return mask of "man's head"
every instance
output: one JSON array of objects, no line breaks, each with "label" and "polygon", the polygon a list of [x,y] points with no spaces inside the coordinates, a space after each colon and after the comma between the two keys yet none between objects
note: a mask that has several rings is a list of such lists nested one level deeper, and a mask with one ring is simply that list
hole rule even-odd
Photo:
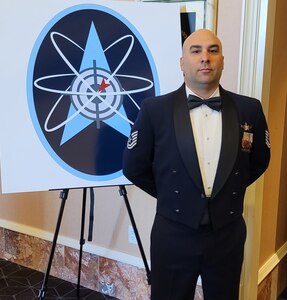
[{"label": "man's head", "polygon": [[208,96],[218,87],[224,65],[224,58],[222,54],[222,46],[218,37],[209,30],[205,29],[201,29],[192,33],[184,42],[182,56],[180,60],[181,70],[183,71],[185,83],[188,87],[199,95],[204,97]]}]

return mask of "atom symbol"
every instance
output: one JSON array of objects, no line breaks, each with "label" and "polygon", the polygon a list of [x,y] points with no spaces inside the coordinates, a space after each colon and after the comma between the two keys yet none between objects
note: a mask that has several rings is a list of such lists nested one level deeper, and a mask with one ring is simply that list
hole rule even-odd
[{"label": "atom symbol", "polygon": [[[131,95],[151,89],[154,85],[152,81],[146,78],[129,74],[119,74],[118,71],[127,60],[134,46],[134,37],[130,34],[122,36],[107,47],[103,49],[94,25],[92,21],[85,49],[68,37],[60,33],[54,31],[50,33],[50,38],[53,45],[57,52],[73,73],[48,75],[35,79],[34,86],[41,90],[60,95],[48,114],[44,124],[44,128],[46,132],[52,132],[57,130],[64,126],[65,128],[62,138],[61,145],[74,136],[92,122],[96,122],[98,128],[100,128],[100,121],[105,122],[126,136],[129,136],[129,130],[122,123],[119,127],[119,123],[126,122],[133,126],[133,122],[129,120],[122,105],[124,95],[128,97],[138,110],[140,109],[138,105]],[[80,70],[77,70],[68,59],[57,43],[55,37],[59,37],[66,40],[74,46],[80,49],[84,53]],[[114,71],[111,71],[105,55],[106,52],[111,50],[115,45],[127,39],[129,42],[128,48],[120,61]],[[49,126],[49,122],[52,116],[56,111],[59,104],[67,95],[70,97],[71,103],[69,114],[67,118],[62,122],[54,126]],[[61,90],[49,87],[44,82],[50,79],[61,78],[71,76],[71,83],[65,90]],[[123,88],[120,82],[120,78],[145,82],[145,86],[128,91]],[[76,121],[78,126],[74,126]]]},{"label": "atom symbol", "polygon": [[34,46],[30,59],[27,80],[29,109],[34,127],[43,145],[52,158],[69,173],[78,177],[98,182],[101,186],[105,185],[116,184],[118,178],[122,181],[122,153],[125,148],[133,123],[137,117],[142,100],[159,92],[159,88],[157,72],[153,57],[143,37],[134,25],[121,15],[109,8],[103,6],[86,4],[74,6],[60,12],[43,28]]}]

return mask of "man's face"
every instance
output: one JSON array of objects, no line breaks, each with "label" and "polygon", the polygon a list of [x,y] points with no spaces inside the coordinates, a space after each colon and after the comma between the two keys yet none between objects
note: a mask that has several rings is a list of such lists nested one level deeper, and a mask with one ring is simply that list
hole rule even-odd
[{"label": "man's face", "polygon": [[193,90],[198,91],[203,90],[210,90],[214,89],[218,86],[224,65],[224,58],[222,54],[222,48],[220,40],[211,32],[207,30],[199,30],[188,37],[183,46],[183,54],[180,62],[181,66],[187,86]]}]

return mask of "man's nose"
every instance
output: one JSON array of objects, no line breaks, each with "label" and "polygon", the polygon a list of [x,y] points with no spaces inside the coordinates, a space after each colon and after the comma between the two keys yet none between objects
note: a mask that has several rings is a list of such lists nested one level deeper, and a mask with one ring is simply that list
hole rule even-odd
[{"label": "man's nose", "polygon": [[205,50],[203,52],[202,50],[201,62],[205,62],[205,63],[210,61],[210,59],[209,52]]}]

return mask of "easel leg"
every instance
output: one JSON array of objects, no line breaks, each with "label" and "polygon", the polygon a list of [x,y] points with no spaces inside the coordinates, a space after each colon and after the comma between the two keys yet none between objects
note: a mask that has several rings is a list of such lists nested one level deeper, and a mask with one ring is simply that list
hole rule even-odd
[{"label": "easel leg", "polygon": [[48,263],[44,279],[41,290],[39,290],[38,298],[41,299],[45,299],[46,292],[47,288],[47,284],[50,273],[50,271],[52,264],[53,259],[56,246],[59,232],[61,224],[63,214],[65,206],[66,200],[67,199],[69,190],[68,189],[64,189],[60,194],[60,198],[62,199],[61,205],[59,213],[56,227],[53,240],[52,246]]},{"label": "easel leg", "polygon": [[128,200],[127,193],[125,186],[121,185],[120,187],[119,185],[119,192],[121,196],[123,196],[127,209],[130,219],[136,238],[138,245],[145,267],[147,275],[147,281],[150,286],[151,282],[151,278],[150,271],[145,254],[141,241],[137,228],[133,215],[130,205]]},{"label": "easel leg", "polygon": [[85,243],[84,235],[85,225],[85,220],[86,206],[86,202],[87,188],[83,188],[83,192],[82,207],[82,215],[81,226],[80,245],[79,260],[78,273],[77,292],[77,296],[79,299],[80,295],[80,288],[81,272],[82,260],[83,246]]}]

